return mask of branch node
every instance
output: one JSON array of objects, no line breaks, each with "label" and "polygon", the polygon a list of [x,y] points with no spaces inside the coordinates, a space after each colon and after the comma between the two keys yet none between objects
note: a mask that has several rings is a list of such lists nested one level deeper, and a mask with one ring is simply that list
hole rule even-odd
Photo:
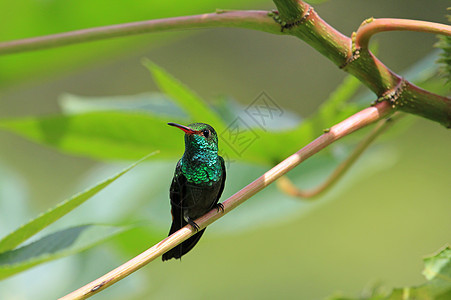
[{"label": "branch node", "polygon": [[284,32],[285,29],[290,29],[303,23],[309,18],[313,11],[313,7],[309,6],[309,7],[305,13],[301,16],[301,18],[291,23],[287,23],[286,21],[282,21],[280,18],[278,11],[273,10],[269,14],[268,12],[268,16],[272,16],[275,22],[281,25],[281,32]]},{"label": "branch node", "polygon": [[348,65],[359,58],[360,58],[361,50],[361,48],[355,48],[353,42],[353,50],[351,56],[347,58],[345,62],[341,65],[338,67],[341,69],[343,69]]},{"label": "branch node", "polygon": [[377,103],[384,101],[389,101],[391,105],[391,107],[395,109],[396,108],[404,106],[407,102],[406,100],[402,100],[401,96],[405,89],[407,85],[406,79],[402,78],[401,79],[398,83],[394,88],[387,91],[380,97],[376,100],[376,104]]},{"label": "branch node", "polygon": [[110,279],[102,281],[101,283],[93,287],[89,292],[90,293],[95,293],[99,291],[99,289],[101,289],[103,287],[113,279],[111,277]]},{"label": "branch node", "polygon": [[[356,46],[356,41],[357,33],[355,32],[353,32],[351,36],[351,54],[342,65],[339,66],[340,69],[343,69],[348,65],[359,58],[360,58],[361,48]],[[368,19],[363,22],[370,20]]]},{"label": "branch node", "polygon": [[274,18],[277,14],[278,16],[278,11],[273,9],[274,10],[269,11],[267,14],[267,16],[272,17]]}]

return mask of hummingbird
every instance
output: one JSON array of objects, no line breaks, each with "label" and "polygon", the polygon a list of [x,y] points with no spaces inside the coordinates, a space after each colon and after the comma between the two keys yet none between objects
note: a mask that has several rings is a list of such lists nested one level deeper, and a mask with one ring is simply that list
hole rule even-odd
[{"label": "hummingbird", "polygon": [[193,248],[197,243],[205,231],[205,228],[199,231],[199,226],[193,221],[214,208],[224,211],[223,205],[218,202],[224,189],[226,174],[224,159],[218,153],[218,137],[216,132],[210,125],[203,123],[195,123],[185,126],[174,123],[168,123],[168,125],[176,127],[185,132],[185,150],[183,156],[177,163],[170,188],[170,197],[172,220],[172,224],[168,236],[189,224],[198,232],[193,236],[167,252],[162,257],[163,262],[172,258],[179,259]]}]

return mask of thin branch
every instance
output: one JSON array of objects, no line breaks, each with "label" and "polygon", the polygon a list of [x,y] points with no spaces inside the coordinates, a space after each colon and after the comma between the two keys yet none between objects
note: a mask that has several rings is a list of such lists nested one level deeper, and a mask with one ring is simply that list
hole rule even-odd
[{"label": "thin branch", "polygon": [[[336,125],[331,128],[329,132],[325,133],[271,169],[251,183],[233,195],[223,202],[224,208],[224,212],[218,212],[214,209],[205,215],[195,221],[199,226],[201,230],[223,216],[279,178],[310,157],[332,143],[349,134],[372,123],[388,116],[393,111],[388,102],[381,102],[372,107],[367,108],[357,113]],[[187,225],[178,231],[129,261],[110,272],[60,299],[85,299],[106,288],[136,271],[193,235],[195,231],[191,226]]]},{"label": "thin branch", "polygon": [[372,19],[372,18],[363,22],[361,26],[357,30],[355,38],[355,44],[357,48],[368,48],[368,44],[370,39],[374,34],[387,31],[411,31],[422,32],[445,35],[451,35],[451,26],[432,22],[421,21],[417,20],[395,19],[390,18]]},{"label": "thin branch", "polygon": [[279,25],[269,16],[267,11],[220,11],[213,13],[199,15],[178,17],[137,22],[129,23],[85,29],[50,35],[11,41],[0,43],[0,55],[24,52],[57,47],[86,42],[106,39],[168,30],[222,27],[236,27],[253,29],[277,34],[281,34]]},{"label": "thin branch", "polygon": [[346,160],[341,163],[328,178],[328,179],[319,186],[310,190],[302,190],[297,188],[287,176],[282,176],[276,183],[278,188],[285,193],[291,196],[298,197],[303,199],[316,197],[330,189],[336,183],[337,183],[362,154],[378,136],[384,132],[394,124],[394,121],[399,120],[402,115],[395,113],[390,118],[379,121],[373,129],[356,147]]}]

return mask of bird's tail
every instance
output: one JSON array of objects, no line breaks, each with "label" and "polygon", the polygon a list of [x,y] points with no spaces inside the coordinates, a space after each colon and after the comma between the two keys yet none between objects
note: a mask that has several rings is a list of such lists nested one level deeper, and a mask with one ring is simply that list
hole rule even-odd
[{"label": "bird's tail", "polygon": [[[204,228],[188,239],[167,252],[162,256],[162,260],[164,261],[168,260],[172,258],[179,259],[188,252],[195,246],[202,236],[206,228]],[[168,236],[172,234],[188,224],[183,220],[178,222],[174,219],[172,223],[170,231]]]}]

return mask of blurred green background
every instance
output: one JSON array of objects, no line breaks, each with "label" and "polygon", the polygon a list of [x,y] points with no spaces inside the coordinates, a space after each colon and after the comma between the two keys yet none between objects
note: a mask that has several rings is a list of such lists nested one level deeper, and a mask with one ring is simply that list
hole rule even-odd
[{"label": "blurred green background", "polygon": [[[356,297],[377,283],[386,287],[407,286],[423,283],[421,257],[436,250],[451,240],[451,157],[449,132],[438,124],[411,116],[404,123],[414,123],[400,135],[380,141],[359,162],[367,168],[357,165],[342,182],[303,214],[283,215],[267,221],[261,217],[256,226],[229,231],[219,229],[223,220],[211,226],[198,246],[180,262],[163,263],[158,260],[99,295],[95,299],[199,298],[240,299],[254,298],[321,299],[337,293]],[[247,106],[264,90],[286,111],[292,111],[303,117],[310,116],[344,78],[345,73],[301,41],[293,38],[237,29],[214,29],[154,34],[93,43],[43,51],[0,57],[0,118],[59,113],[58,97],[66,93],[87,96],[109,96],[135,94],[157,90],[147,71],[140,63],[142,57],[150,58],[210,102],[225,94]],[[0,130],[0,176],[1,180],[0,235],[5,234],[56,203],[120,169],[122,162],[102,163],[85,158],[66,155]],[[117,23],[214,11],[216,8],[273,9],[272,1],[177,1],[177,5],[131,1],[124,6],[123,1],[28,1],[16,2],[0,1],[0,10],[6,12],[0,32],[0,40],[7,40]],[[153,230],[161,239],[169,228],[170,212],[157,218],[167,221],[167,228],[150,218],[147,230],[136,229],[133,238],[121,237],[77,255],[46,264],[0,282],[0,299],[51,299],[65,294],[110,270],[153,244],[157,239],[146,239]],[[446,23],[445,13],[449,1],[371,1],[332,0],[314,6],[320,16],[348,36],[367,17],[391,17],[416,19]],[[400,73],[433,50],[435,36],[418,33],[394,32],[376,35],[381,60],[395,71]],[[115,220],[115,213],[126,208],[130,199],[125,196],[111,203],[115,208],[106,208],[94,199],[64,219],[57,227],[96,221]],[[168,188],[176,160],[149,167],[163,169]],[[120,194],[125,184],[136,184],[132,173],[110,189]],[[241,179],[243,187],[267,168],[263,167],[254,177]],[[223,219],[231,218],[251,204],[247,203]],[[141,216],[154,208],[143,201]],[[144,166],[132,172],[149,172]],[[275,202],[283,195],[273,192]],[[160,197],[154,201],[168,202],[168,198]],[[259,195],[248,201],[257,203]],[[254,206],[264,210],[264,204]],[[236,191],[228,189],[227,196]]]}]

